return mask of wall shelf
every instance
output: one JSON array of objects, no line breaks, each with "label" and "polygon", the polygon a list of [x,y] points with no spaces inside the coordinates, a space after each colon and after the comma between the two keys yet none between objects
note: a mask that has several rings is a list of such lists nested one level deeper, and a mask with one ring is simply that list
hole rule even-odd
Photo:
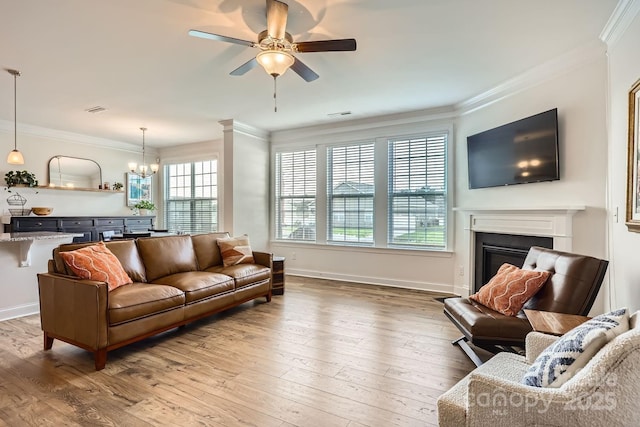
[{"label": "wall shelf", "polygon": [[41,186],[33,187],[41,190],[47,189],[48,190],[74,191],[99,192],[97,193],[120,193],[125,194],[124,188],[123,190],[108,190],[88,188],[73,188],[61,187]]}]

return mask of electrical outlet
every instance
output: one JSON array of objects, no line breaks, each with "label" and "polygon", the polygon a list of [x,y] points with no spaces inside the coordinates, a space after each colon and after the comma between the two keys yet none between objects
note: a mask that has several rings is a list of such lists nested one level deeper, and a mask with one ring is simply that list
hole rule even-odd
[{"label": "electrical outlet", "polygon": [[465,272],[464,271],[464,267],[461,265],[459,265],[458,268],[458,274],[460,277],[464,277]]},{"label": "electrical outlet", "polygon": [[296,253],[295,251],[291,253],[291,258],[292,260],[296,260]]}]

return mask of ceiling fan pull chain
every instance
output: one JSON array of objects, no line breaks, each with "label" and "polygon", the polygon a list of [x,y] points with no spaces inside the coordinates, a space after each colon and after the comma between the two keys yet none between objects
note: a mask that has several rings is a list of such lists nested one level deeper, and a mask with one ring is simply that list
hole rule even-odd
[{"label": "ceiling fan pull chain", "polygon": [[273,96],[274,98],[274,112],[278,113],[277,112],[277,95],[276,97],[277,89],[277,85],[276,83],[277,79],[277,75],[275,74],[273,74],[274,84],[274,92]]}]

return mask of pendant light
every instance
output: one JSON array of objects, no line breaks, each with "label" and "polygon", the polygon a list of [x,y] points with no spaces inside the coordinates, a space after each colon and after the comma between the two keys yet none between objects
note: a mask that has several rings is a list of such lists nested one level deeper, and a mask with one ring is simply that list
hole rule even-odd
[{"label": "pendant light", "polygon": [[136,162],[130,162],[128,165],[130,172],[131,173],[142,178],[145,178],[154,175],[159,169],[159,165],[154,163],[147,166],[145,162],[145,133],[147,129],[146,127],[141,127],[140,129],[143,135],[142,140],[142,164],[138,166]]},{"label": "pendant light", "polygon": [[18,70],[10,69],[6,69],[7,72],[14,76],[14,149],[8,154],[7,159],[7,163],[16,165],[20,165],[24,164],[24,159],[22,154],[17,148],[17,77],[20,76],[20,72]]}]

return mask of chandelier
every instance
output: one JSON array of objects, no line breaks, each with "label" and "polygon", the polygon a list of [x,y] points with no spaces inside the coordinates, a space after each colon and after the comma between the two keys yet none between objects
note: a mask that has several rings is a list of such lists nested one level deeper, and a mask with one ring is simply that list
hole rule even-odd
[{"label": "chandelier", "polygon": [[141,127],[140,129],[142,132],[142,164],[138,165],[137,163],[133,162],[128,163],[129,171],[133,174],[142,178],[145,178],[154,175],[159,169],[159,165],[156,163],[150,164],[148,167],[145,162],[145,133],[147,129],[146,127]]}]

